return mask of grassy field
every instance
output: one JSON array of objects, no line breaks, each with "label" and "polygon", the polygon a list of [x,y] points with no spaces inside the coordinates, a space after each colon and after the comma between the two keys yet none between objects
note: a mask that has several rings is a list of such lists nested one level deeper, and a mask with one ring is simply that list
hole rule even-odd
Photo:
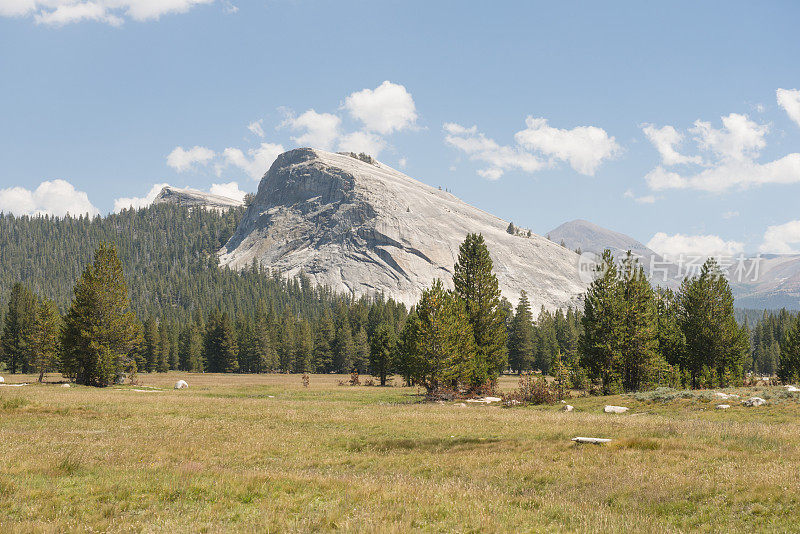
[{"label": "grassy field", "polygon": [[[141,385],[100,389],[33,384],[22,387],[0,387],[0,532],[33,531],[361,531],[402,532],[415,531],[501,532],[540,531],[797,531],[800,525],[800,401],[777,388],[757,389],[770,403],[764,407],[715,410],[709,393],[689,397],[651,396],[571,399],[575,412],[559,412],[560,406],[503,408],[499,406],[422,403],[414,389],[336,386],[343,377],[312,375],[308,390],[297,375],[169,375],[141,376]],[[615,441],[605,446],[577,446],[569,441],[574,436],[610,437]],[[631,407],[625,415],[602,414],[604,403]],[[189,390],[170,389],[179,377],[188,381]],[[29,381],[34,377],[5,376],[7,383]],[[504,377],[501,387],[511,389],[517,381]]]}]

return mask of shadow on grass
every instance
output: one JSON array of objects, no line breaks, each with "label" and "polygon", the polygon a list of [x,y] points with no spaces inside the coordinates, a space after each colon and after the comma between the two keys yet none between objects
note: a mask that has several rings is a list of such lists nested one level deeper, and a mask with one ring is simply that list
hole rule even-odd
[{"label": "shadow on grass", "polygon": [[364,439],[349,441],[346,445],[347,450],[353,452],[373,451],[378,452],[406,451],[441,452],[455,449],[459,450],[480,448],[485,446],[499,443],[506,440],[495,438],[453,437],[451,438],[433,438],[413,439],[409,438],[381,439]]}]

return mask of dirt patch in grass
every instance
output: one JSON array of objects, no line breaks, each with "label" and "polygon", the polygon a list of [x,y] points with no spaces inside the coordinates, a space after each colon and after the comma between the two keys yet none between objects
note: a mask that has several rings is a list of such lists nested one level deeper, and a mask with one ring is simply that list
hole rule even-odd
[{"label": "dirt patch in grass", "polygon": [[496,438],[452,437],[450,438],[426,438],[364,439],[351,441],[347,443],[346,449],[353,452],[372,451],[380,452],[405,451],[443,452],[445,451],[472,449],[495,445],[507,440],[503,440]]}]

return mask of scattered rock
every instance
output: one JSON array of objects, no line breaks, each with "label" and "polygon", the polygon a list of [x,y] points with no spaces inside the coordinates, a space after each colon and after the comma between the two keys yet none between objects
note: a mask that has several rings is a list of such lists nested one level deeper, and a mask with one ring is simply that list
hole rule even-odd
[{"label": "scattered rock", "polygon": [[179,380],[174,384],[174,389],[184,389],[189,387],[187,382],[183,380]]},{"label": "scattered rock", "polygon": [[19,387],[26,386],[29,384],[25,383],[15,384],[10,384],[0,383],[0,386],[7,387]]},{"label": "scattered rock", "polygon": [[752,397],[741,401],[744,406],[753,407],[757,407],[766,404],[766,400],[762,398],[758,397]]},{"label": "scattered rock", "polygon": [[64,383],[60,386],[63,388],[69,388],[72,386],[68,383]]},{"label": "scattered rock", "polygon": [[3,377],[1,375],[0,377],[0,383],[4,383],[5,381]]},{"label": "scattered rock", "polygon": [[574,409],[574,407],[570,405],[566,404],[562,407],[561,411],[566,412],[572,412]]},{"label": "scattered rock", "polygon": [[587,444],[585,443],[599,445],[605,443],[611,442],[613,440],[606,438],[579,437],[576,437],[571,440],[572,441],[579,444]]},{"label": "scattered rock", "polygon": [[735,394],[728,394],[721,392],[715,392],[714,395],[720,399],[723,400],[736,399],[740,398],[740,396]]},{"label": "scattered rock", "polygon": [[459,407],[467,407],[467,405],[465,403],[461,402],[462,403],[458,403],[454,404],[454,406]]},{"label": "scattered rock", "polygon": [[793,385],[786,385],[788,386],[783,386],[785,387],[787,392],[792,392],[790,393],[796,392],[800,392],[800,389]]},{"label": "scattered rock", "polygon": [[727,404],[718,404],[720,405],[716,405],[716,409],[722,410],[730,408],[731,406]]},{"label": "scattered rock", "polygon": [[495,402],[499,402],[503,400],[499,397],[495,397],[487,396],[488,397],[473,399],[467,399],[466,402],[473,403],[478,403],[489,404]]},{"label": "scattered rock", "polygon": [[612,413],[619,414],[627,412],[630,409],[626,407],[607,405],[604,408],[604,412],[607,413]]}]

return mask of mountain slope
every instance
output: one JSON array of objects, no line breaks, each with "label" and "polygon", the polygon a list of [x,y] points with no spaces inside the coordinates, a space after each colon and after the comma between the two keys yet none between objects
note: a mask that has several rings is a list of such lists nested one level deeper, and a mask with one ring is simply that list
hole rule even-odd
[{"label": "mountain slope", "polygon": [[187,188],[180,188],[169,186],[165,186],[154,200],[152,204],[172,204],[185,207],[203,207],[213,209],[225,209],[243,206],[243,202],[232,198]]},{"label": "mountain slope", "polygon": [[578,275],[578,255],[539,236],[522,237],[506,234],[508,222],[469,205],[448,193],[423,184],[381,163],[313,149],[297,149],[280,155],[259,184],[258,193],[234,235],[220,252],[220,264],[241,270],[254,262],[289,275],[305,272],[315,284],[330,286],[333,290],[359,295],[379,292],[408,304],[415,303],[424,289],[437,277],[449,285],[460,244],[469,232],[482,232],[490,251],[503,295],[515,302],[521,290],[526,290],[536,311],[541,306],[551,309],[575,304],[587,286]]}]

